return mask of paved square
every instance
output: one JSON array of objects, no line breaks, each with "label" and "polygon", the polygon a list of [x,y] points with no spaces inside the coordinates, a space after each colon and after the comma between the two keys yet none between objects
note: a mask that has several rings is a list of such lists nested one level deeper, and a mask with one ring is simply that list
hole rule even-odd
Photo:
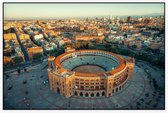
[{"label": "paved square", "polygon": [[[154,109],[153,105],[157,104],[157,108],[156,106],[155,109],[162,109],[164,108],[164,104],[165,98],[163,94],[159,96],[159,92],[154,89],[153,84],[149,83],[149,81],[147,77],[146,78],[147,74],[140,68],[135,69],[135,71],[131,81],[128,81],[128,83],[126,87],[121,91],[115,94],[114,93],[112,97],[104,97],[90,98],[74,97],[68,98],[68,99],[58,94],[56,94],[52,91],[50,91],[48,83],[44,84],[44,82],[47,78],[47,69],[45,68],[43,69],[44,65],[39,65],[34,67],[30,67],[32,68],[28,73],[24,72],[23,72],[19,75],[16,73],[9,73],[10,79],[5,79],[4,77],[4,99],[3,97],[4,105],[4,109],[139,109],[137,108],[144,109]],[[8,89],[10,85],[12,85],[12,89]],[[25,80],[27,81],[24,85],[23,82]],[[161,100],[158,102],[155,100],[157,99]],[[153,95],[153,92],[155,92],[155,95]]]}]

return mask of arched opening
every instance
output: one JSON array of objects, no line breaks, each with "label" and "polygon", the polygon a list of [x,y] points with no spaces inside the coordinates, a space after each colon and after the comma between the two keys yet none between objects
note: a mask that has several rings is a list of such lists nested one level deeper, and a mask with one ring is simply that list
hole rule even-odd
[{"label": "arched opening", "polygon": [[118,88],[116,88],[116,93],[118,90]]},{"label": "arched opening", "polygon": [[60,94],[60,90],[57,86],[57,94]]},{"label": "arched opening", "polygon": [[112,92],[113,94],[114,92],[114,88]]},{"label": "arched opening", "polygon": [[96,95],[98,98],[100,95],[98,91]]},{"label": "arched opening", "polygon": [[126,79],[128,76],[128,74],[126,74]]},{"label": "arched opening", "polygon": [[85,97],[88,97],[88,93],[87,94],[86,92]]},{"label": "arched opening", "polygon": [[102,95],[103,96],[105,96],[105,92],[103,90]]},{"label": "arched opening", "polygon": [[94,97],[94,93],[91,93],[91,97]]},{"label": "arched opening", "polygon": [[83,95],[83,93],[81,91],[80,94],[81,98]]},{"label": "arched opening", "polygon": [[75,90],[75,96],[77,96],[77,92]]},{"label": "arched opening", "polygon": [[121,90],[121,86],[120,85],[119,90]]}]

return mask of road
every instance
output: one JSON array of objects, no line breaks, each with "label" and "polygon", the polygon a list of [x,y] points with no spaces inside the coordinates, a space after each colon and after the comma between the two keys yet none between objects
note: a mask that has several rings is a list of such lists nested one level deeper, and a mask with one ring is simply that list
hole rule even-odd
[{"label": "road", "polygon": [[15,66],[4,68],[4,73],[10,73],[16,71],[17,71],[17,67],[21,67],[19,68],[23,69],[30,66],[39,64],[43,62],[42,60],[34,60],[33,62],[31,61],[27,61],[23,63],[19,64],[16,66]]},{"label": "road", "polygon": [[[19,38],[19,36],[17,32],[15,33],[20,46],[21,46],[21,49],[24,55],[25,59],[25,61],[29,61],[29,57],[27,52],[23,46]],[[15,29],[15,31],[16,31],[16,30]]]}]

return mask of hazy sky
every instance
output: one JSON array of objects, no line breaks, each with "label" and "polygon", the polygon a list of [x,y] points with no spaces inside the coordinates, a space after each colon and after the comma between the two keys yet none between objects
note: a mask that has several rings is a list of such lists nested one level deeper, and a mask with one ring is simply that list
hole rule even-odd
[{"label": "hazy sky", "polygon": [[105,16],[109,15],[113,16],[138,15],[143,15],[155,13],[160,13],[164,14],[164,4],[18,4],[14,3],[16,4],[4,4],[4,17],[7,18],[51,18],[73,17],[82,17],[101,16]]}]

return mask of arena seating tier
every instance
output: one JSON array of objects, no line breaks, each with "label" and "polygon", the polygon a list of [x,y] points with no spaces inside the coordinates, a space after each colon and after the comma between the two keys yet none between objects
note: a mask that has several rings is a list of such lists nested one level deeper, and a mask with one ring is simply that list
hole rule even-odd
[{"label": "arena seating tier", "polygon": [[65,68],[69,70],[72,70],[76,67],[82,65],[99,65],[99,66],[104,68],[105,70],[106,71],[113,70],[111,69],[117,67],[118,63],[119,62],[117,62],[112,58],[109,59],[109,58],[102,56],[78,56],[73,58],[67,59],[60,64]]}]

